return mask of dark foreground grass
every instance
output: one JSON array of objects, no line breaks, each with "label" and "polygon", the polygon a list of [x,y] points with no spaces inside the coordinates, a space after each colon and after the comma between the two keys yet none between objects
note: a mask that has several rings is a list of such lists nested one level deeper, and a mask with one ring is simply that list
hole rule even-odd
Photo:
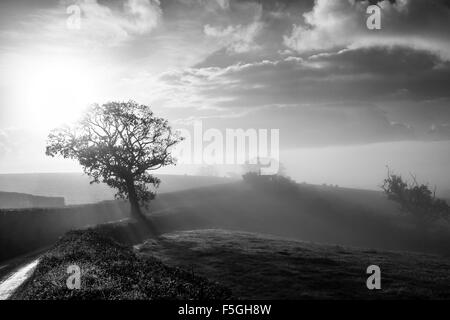
[{"label": "dark foreground grass", "polygon": [[[289,240],[252,233],[218,230],[196,230],[170,233],[149,241],[140,247],[140,251],[149,256],[157,258],[172,266],[187,268],[196,274],[220,281],[225,285],[233,289],[233,294],[246,299],[450,299],[450,259],[442,256],[403,252],[383,251],[319,244]],[[368,290],[366,286],[367,275],[366,268],[373,263],[381,268],[381,290]]]},{"label": "dark foreground grass", "polygon": [[[56,299],[60,300],[71,299],[171,299],[226,299],[231,297],[231,291],[216,283],[211,282],[202,277],[196,276],[191,273],[175,267],[169,267],[154,258],[136,254],[131,247],[120,244],[102,232],[90,229],[69,232],[56,243],[42,258],[31,278],[15,293],[12,299],[31,299],[35,300]],[[68,289],[66,283],[68,276],[67,271],[68,265],[77,264],[81,269],[81,287],[78,291]]]},{"label": "dark foreground grass", "polygon": [[[169,233],[146,241],[133,249],[132,245],[149,236],[137,224],[125,222],[100,226],[94,229],[70,232],[62,238],[44,255],[31,278],[14,294],[13,299],[186,299],[207,300],[232,298],[229,288],[233,289],[233,297],[248,299],[450,299],[450,259],[443,256],[404,252],[384,251],[303,242],[252,233],[212,229]],[[381,268],[381,290],[368,290],[366,286],[366,268],[374,264]],[[77,264],[82,272],[81,290],[69,290],[66,285],[68,265]]]}]

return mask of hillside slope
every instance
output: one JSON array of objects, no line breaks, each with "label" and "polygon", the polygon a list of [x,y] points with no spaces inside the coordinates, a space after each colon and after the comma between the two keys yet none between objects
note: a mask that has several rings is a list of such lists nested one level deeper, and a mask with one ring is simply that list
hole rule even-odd
[{"label": "hillside slope", "polygon": [[388,200],[381,192],[323,187],[308,185],[299,185],[298,192],[286,194],[255,188],[243,182],[239,182],[158,195],[151,205],[150,215],[162,232],[193,229],[218,228],[263,233],[309,241],[394,250],[406,250],[450,254],[450,229],[443,228],[432,233],[426,233],[407,221],[394,202]]},{"label": "hillside slope", "polygon": [[[450,254],[450,230],[445,228],[429,233],[419,229],[405,219],[396,205],[379,192],[307,185],[300,185],[295,193],[285,193],[255,188],[243,182],[235,182],[160,194],[151,202],[148,214],[158,234],[179,230],[214,228],[264,233],[308,241],[393,250],[403,250]],[[71,229],[128,218],[129,204],[117,201],[110,201],[93,205],[74,206],[49,209],[0,210],[0,261],[52,244],[61,235]]]},{"label": "hillside slope", "polygon": [[[155,240],[150,240],[138,247],[141,253],[160,259],[166,264],[191,270],[194,274],[218,281],[232,289],[235,295],[248,299],[430,299],[450,299],[450,259],[432,255],[359,249],[350,247],[323,245],[284,239],[265,235],[221,230],[197,230],[166,234]],[[368,290],[366,286],[367,266],[375,264],[381,268],[381,290]]]}]

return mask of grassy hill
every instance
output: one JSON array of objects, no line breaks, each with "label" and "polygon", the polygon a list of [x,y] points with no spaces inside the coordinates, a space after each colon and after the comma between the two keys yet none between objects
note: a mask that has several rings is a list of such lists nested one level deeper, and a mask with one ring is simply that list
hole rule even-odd
[{"label": "grassy hill", "polygon": [[403,250],[450,254],[450,229],[445,226],[432,232],[426,232],[418,228],[404,217],[398,206],[394,202],[390,201],[380,192],[308,185],[299,185],[298,191],[286,194],[255,188],[243,182],[239,182],[158,195],[151,205],[150,215],[162,232],[207,228],[220,228],[230,230],[241,230],[269,234],[301,240],[393,250]]},{"label": "grassy hill", "polygon": [[[450,259],[439,256],[402,252],[382,251],[341,246],[326,245],[290,240],[259,234],[220,230],[196,230],[166,234],[155,240],[149,240],[139,247],[139,252],[158,259],[171,266],[184,268],[197,275],[206,277],[211,280],[220,282],[233,290],[233,294],[246,299],[429,299],[449,299],[450,267]],[[381,268],[381,290],[368,290],[366,286],[366,268],[373,263]]]}]

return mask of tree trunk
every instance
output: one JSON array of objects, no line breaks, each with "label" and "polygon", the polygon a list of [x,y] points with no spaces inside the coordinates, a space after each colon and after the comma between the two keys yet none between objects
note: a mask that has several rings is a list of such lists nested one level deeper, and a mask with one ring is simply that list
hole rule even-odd
[{"label": "tree trunk", "polygon": [[128,194],[130,205],[131,213],[131,217],[135,218],[137,220],[145,220],[145,217],[140,207],[139,202],[134,184],[134,182],[130,179],[127,183]]},{"label": "tree trunk", "polygon": [[130,203],[131,217],[138,221],[143,228],[143,235],[148,236],[149,234],[153,236],[157,234],[157,231],[153,224],[143,213],[139,204],[139,201],[133,179],[129,179],[127,182],[128,195]]}]

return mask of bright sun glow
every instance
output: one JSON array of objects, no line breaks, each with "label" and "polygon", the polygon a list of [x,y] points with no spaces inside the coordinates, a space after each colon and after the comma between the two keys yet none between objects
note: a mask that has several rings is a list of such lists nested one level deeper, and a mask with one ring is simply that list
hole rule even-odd
[{"label": "bright sun glow", "polygon": [[99,81],[95,79],[95,74],[90,66],[81,60],[69,58],[33,58],[22,64],[16,71],[14,99],[19,102],[26,114],[24,117],[24,122],[29,125],[44,128],[49,128],[57,126],[64,122],[69,122],[75,120],[80,114],[83,109],[90,104],[96,102],[96,90],[99,90]]}]

